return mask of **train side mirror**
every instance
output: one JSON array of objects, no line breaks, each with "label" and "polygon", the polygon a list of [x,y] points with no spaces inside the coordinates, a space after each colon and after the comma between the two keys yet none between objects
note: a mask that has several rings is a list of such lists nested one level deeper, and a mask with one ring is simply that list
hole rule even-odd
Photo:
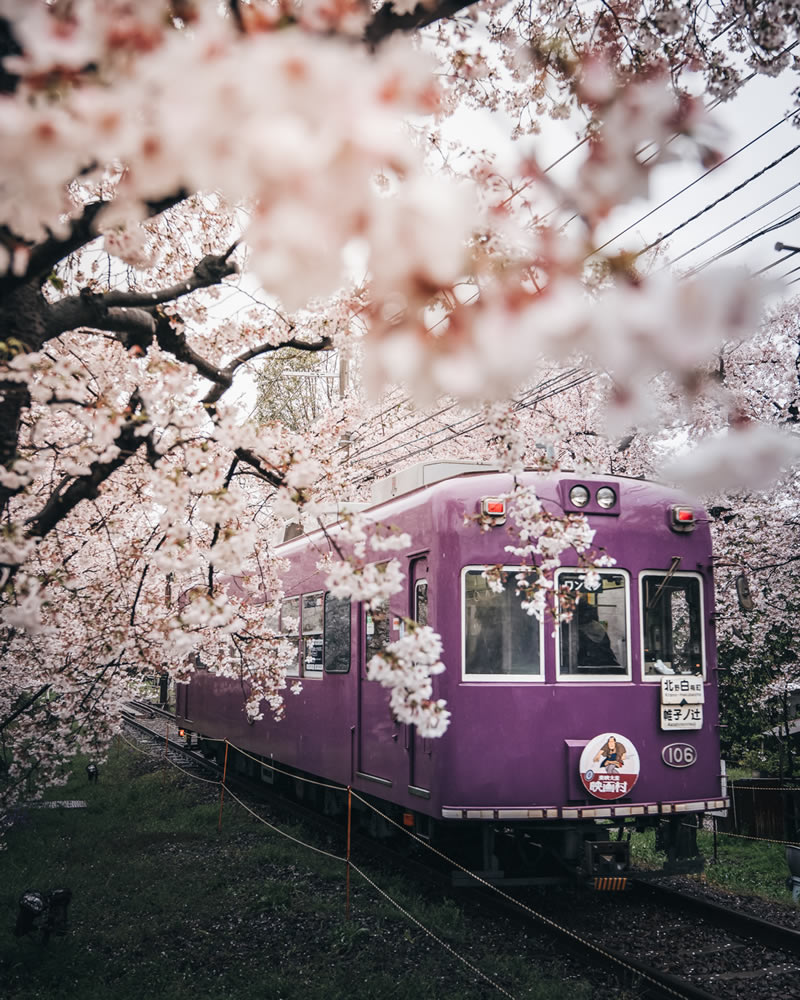
[{"label": "train side mirror", "polygon": [[754,608],[754,603],[748,580],[745,574],[740,574],[736,579],[735,584],[739,606],[742,611],[752,611]]}]

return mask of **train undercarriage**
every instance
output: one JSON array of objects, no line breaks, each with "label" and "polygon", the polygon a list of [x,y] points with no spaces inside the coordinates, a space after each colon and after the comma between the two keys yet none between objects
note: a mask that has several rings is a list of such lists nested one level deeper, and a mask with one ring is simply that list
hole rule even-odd
[{"label": "train undercarriage", "polygon": [[[350,801],[352,829],[377,840],[393,840],[411,852],[422,853],[430,846],[442,862],[451,866],[453,885],[473,886],[482,881],[505,886],[579,884],[605,889],[623,889],[630,870],[630,842],[632,833],[655,827],[655,851],[664,854],[663,873],[701,872],[705,861],[697,850],[698,813],[659,817],[636,817],[617,822],[575,821],[528,821],[497,824],[467,820],[440,820],[361,793]],[[317,783],[319,779],[283,764],[230,750],[228,772],[268,784],[287,797],[334,819],[346,820],[348,805],[345,793]],[[223,765],[222,743],[200,739],[197,747]]]}]

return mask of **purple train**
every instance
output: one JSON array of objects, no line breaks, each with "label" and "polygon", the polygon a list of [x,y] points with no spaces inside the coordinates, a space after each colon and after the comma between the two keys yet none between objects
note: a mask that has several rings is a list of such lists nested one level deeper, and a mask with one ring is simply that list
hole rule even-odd
[{"label": "purple train", "polygon": [[[303,679],[302,694],[288,699],[285,721],[247,723],[240,684],[200,670],[178,690],[177,711],[181,726],[201,737],[222,738],[269,764],[281,765],[278,779],[307,792],[315,787],[284,777],[314,775],[353,789],[379,804],[382,811],[463,864],[497,881],[546,881],[567,876],[619,877],[628,865],[628,829],[657,826],[657,843],[674,869],[696,854],[696,829],[701,813],[727,808],[719,743],[711,540],[706,514],[673,490],[634,478],[525,473],[517,477],[522,484],[533,483],[547,511],[583,513],[596,531],[595,544],[616,558],[616,565],[600,572],[600,588],[587,589],[584,572],[575,565],[558,570],[556,582],[578,601],[571,621],[557,626],[525,614],[514,591],[515,567],[504,549],[510,541],[502,497],[514,486],[511,475],[458,462],[422,464],[378,485],[376,502],[365,510],[368,518],[411,534],[411,550],[397,554],[405,570],[405,588],[378,611],[333,598],[315,566],[328,541],[321,531],[285,542],[279,550],[290,562],[283,606],[287,632],[298,643],[297,672]],[[435,696],[445,698],[453,719],[443,738],[428,739],[390,717],[387,690],[366,679],[366,663],[375,652],[400,635],[405,617],[430,625],[442,636],[446,672],[435,678]],[[489,586],[484,569],[503,564],[508,584],[499,594]],[[323,808],[334,813],[344,808],[345,795],[319,791]],[[377,835],[391,830],[372,810],[363,817]],[[480,514],[493,523],[488,531],[464,516]],[[252,759],[239,756],[238,768],[253,771]],[[274,780],[272,768],[262,767],[264,780]]]}]

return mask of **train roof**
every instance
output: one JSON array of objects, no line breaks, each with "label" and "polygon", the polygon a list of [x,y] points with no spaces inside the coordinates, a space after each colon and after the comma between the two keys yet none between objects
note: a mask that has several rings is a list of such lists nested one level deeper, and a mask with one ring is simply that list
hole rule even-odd
[{"label": "train roof", "polygon": [[[411,505],[414,501],[412,495],[439,484],[445,490],[447,483],[465,482],[512,475],[497,464],[479,463],[461,460],[420,462],[374,483],[371,502],[363,503],[341,502],[331,504],[321,515],[324,527],[332,526],[347,514],[362,510],[370,517],[383,506],[407,499]],[[671,496],[677,503],[691,503],[697,508],[697,503],[681,491],[659,482],[620,474],[584,473],[564,469],[546,470],[527,468],[518,475],[523,483],[539,480],[543,484],[551,484],[556,491],[559,483],[596,483],[600,482],[637,484],[651,495]],[[304,533],[296,522],[287,524],[282,543],[288,543],[309,534],[314,534],[321,528]],[[541,498],[554,500],[561,505],[555,495]],[[587,510],[585,514],[597,511]],[[503,487],[503,492],[511,487]]]}]

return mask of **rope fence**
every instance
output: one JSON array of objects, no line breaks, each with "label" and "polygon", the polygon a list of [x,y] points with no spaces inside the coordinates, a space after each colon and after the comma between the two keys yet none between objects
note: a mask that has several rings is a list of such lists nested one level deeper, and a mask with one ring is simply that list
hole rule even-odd
[{"label": "rope fence", "polygon": [[[622,959],[545,916],[448,856],[398,822],[347,786],[340,785],[309,778],[284,769],[242,750],[227,740],[205,738],[206,742],[224,744],[225,750],[222,780],[205,779],[182,768],[167,756],[168,740],[165,739],[164,757],[178,770],[190,777],[220,786],[220,807],[218,831],[221,831],[224,792],[252,817],[278,835],[314,853],[344,864],[346,869],[346,920],[350,918],[350,875],[351,869],[410,921],[475,975],[505,996],[513,1000],[513,995],[483,972],[423,924],[351,861],[351,833],[352,803],[354,799],[415,842],[540,923],[580,944],[637,977],[678,998],[682,998],[682,994],[651,978]],[[300,839],[266,820],[234,794],[226,784],[228,753],[230,748],[256,764],[299,782],[347,794],[346,856],[337,855]],[[126,741],[133,749],[141,749]]]}]

